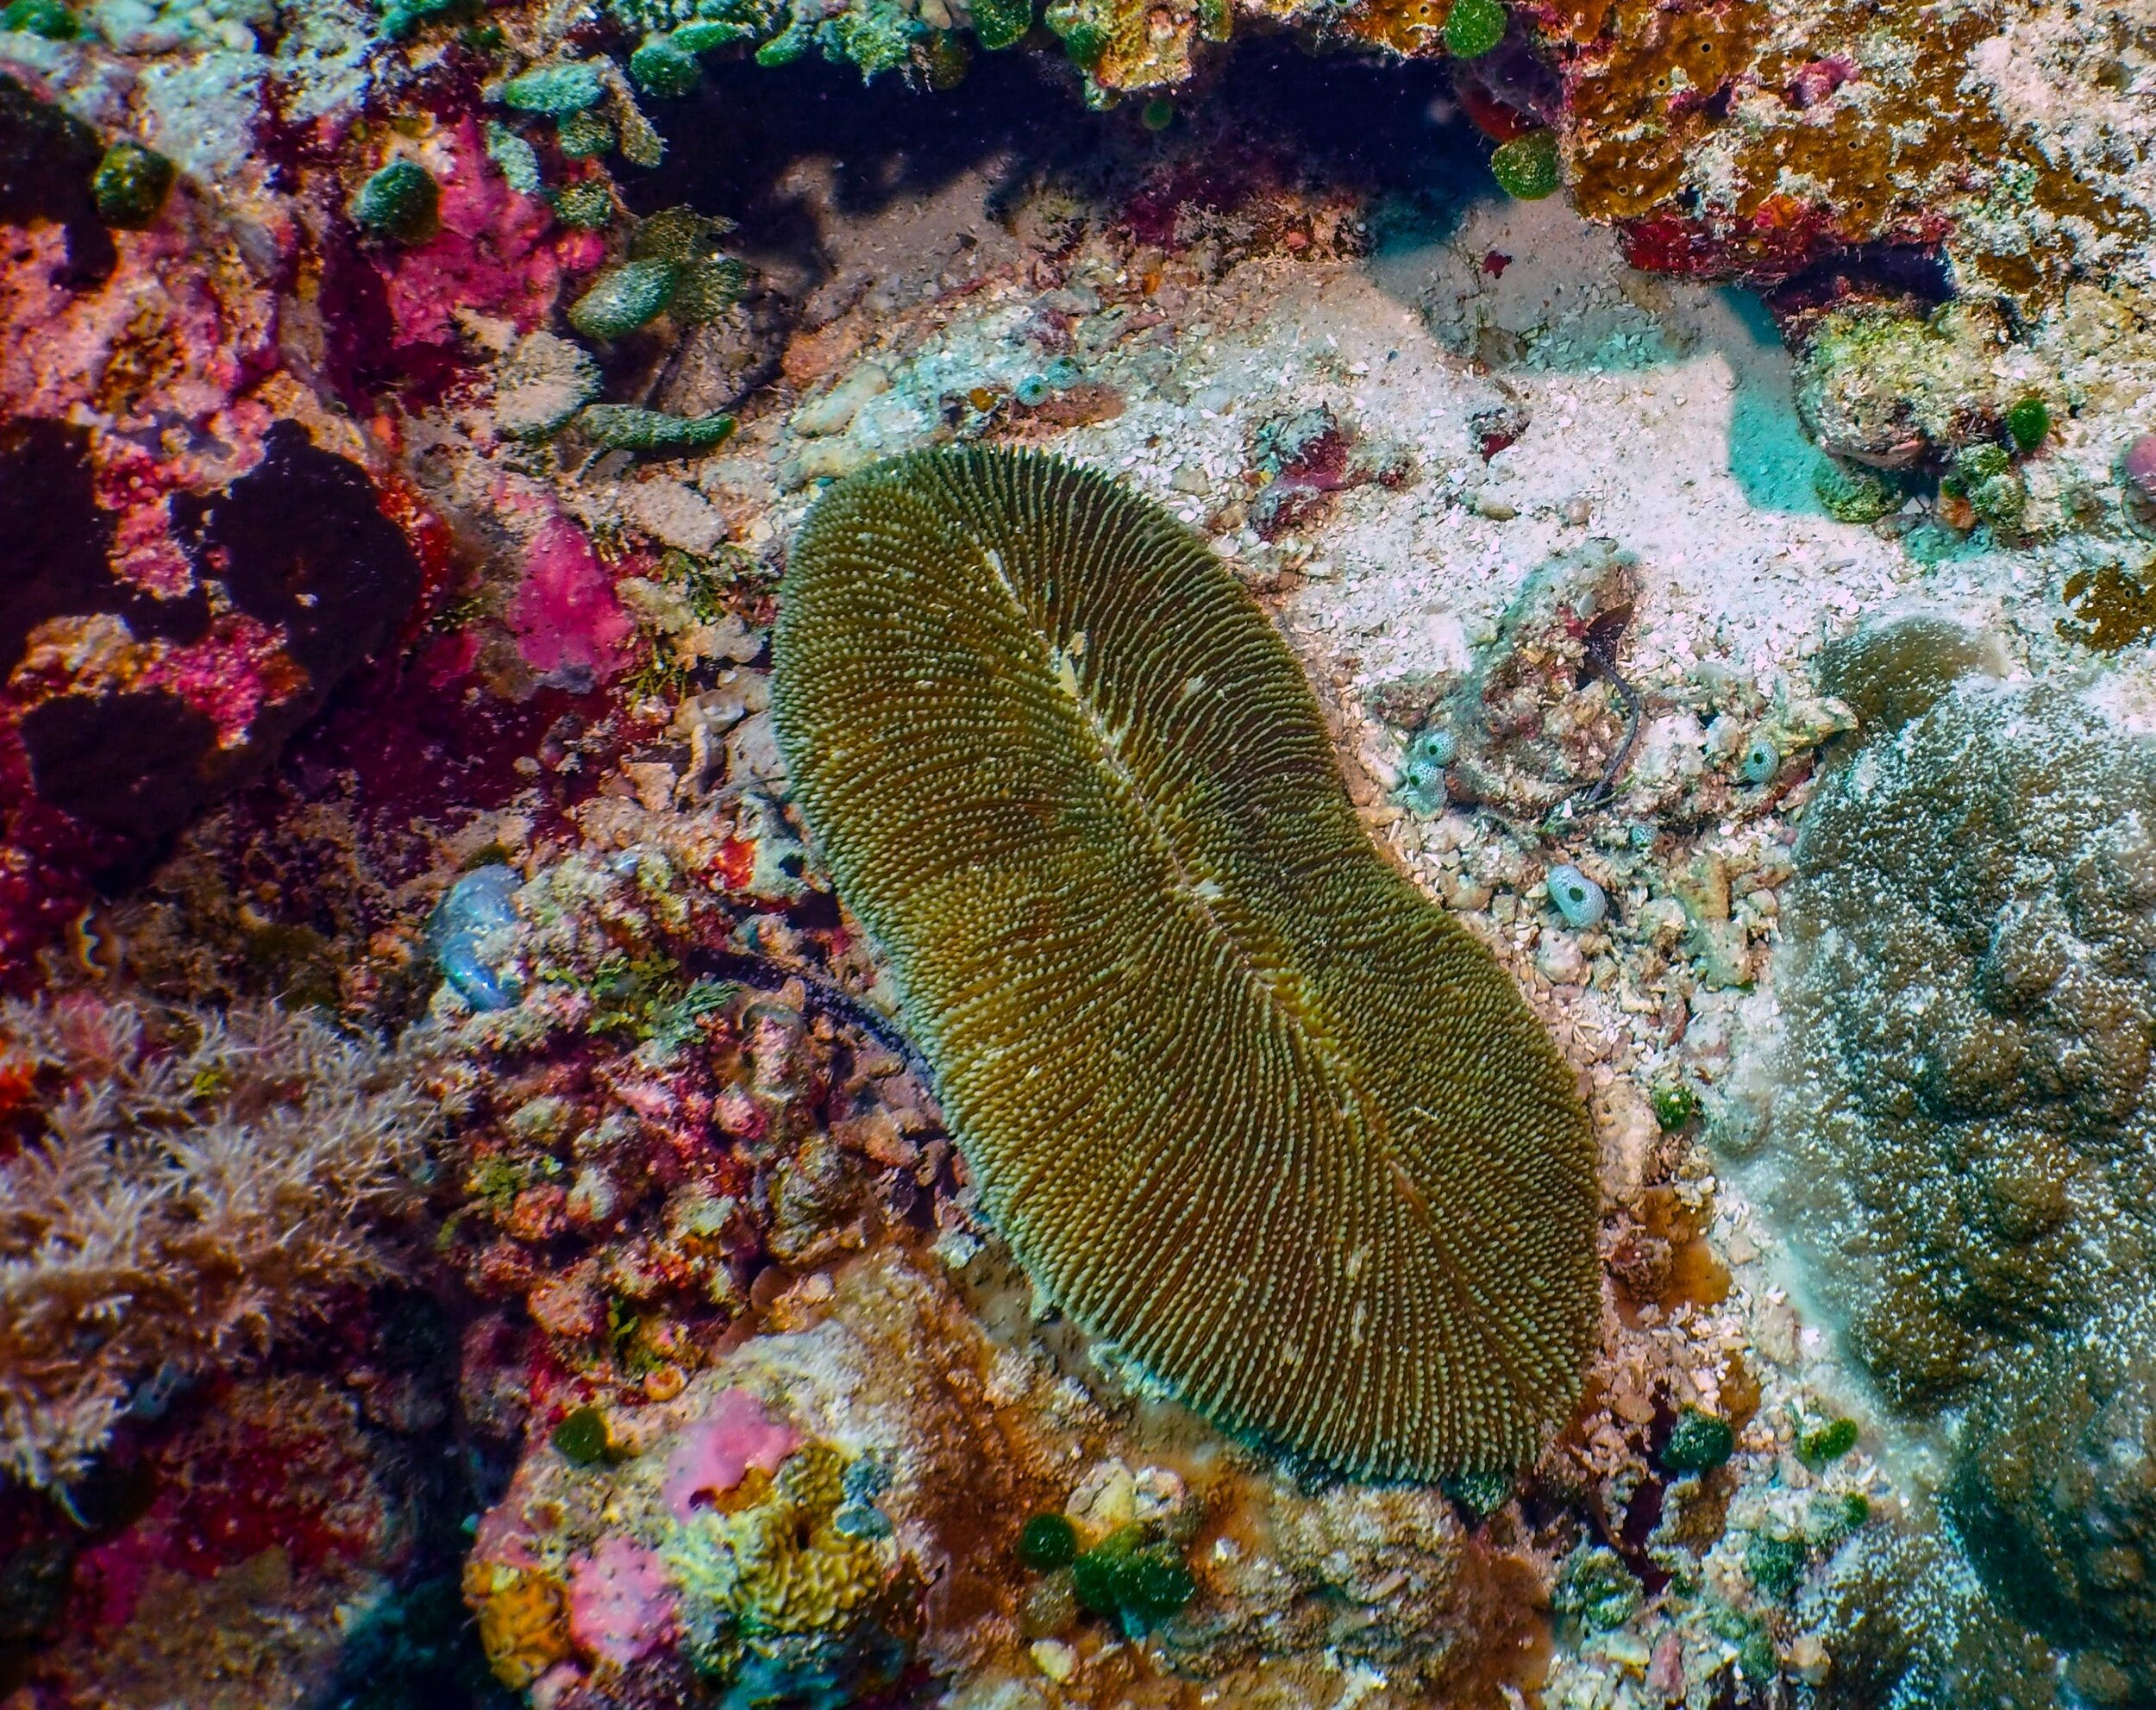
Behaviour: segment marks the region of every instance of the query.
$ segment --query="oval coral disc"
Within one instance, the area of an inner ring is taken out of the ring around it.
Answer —
[[[1568,1069],[1494,958],[1372,849],[1342,786],[1316,705],[1293,658],[1252,600],[1199,538],[1156,506],[1080,467],[1043,457],[962,449],[914,454],[856,473],[818,501],[795,543],[775,641],[774,711],[796,794],[847,901],[884,949],[987,1207],[1023,1264],[1072,1317],[1224,1425],[1353,1474],[1424,1478],[1521,1466],[1570,1412],[1597,1308],[1592,1134]]]

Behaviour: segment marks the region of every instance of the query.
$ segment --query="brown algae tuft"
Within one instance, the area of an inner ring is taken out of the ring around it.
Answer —
[[[834,486],[812,510],[793,552],[774,641],[774,712],[798,799],[849,903],[883,949],[988,1211],[1035,1279],[1078,1321],[1219,1422],[1354,1474],[1421,1478],[1517,1467],[1532,1458],[1572,1410],[1596,1314],[1594,1146],[1568,1068],[1489,952],[1373,851],[1344,791],[1311,691],[1253,600],[1197,537],[1144,499],[1060,460],[968,448],[879,463]]]

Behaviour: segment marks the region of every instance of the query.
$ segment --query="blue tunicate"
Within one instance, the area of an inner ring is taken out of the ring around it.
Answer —
[[[447,982],[476,1011],[492,1012],[508,1008],[516,1002],[512,984],[481,957],[471,936],[459,934],[446,942],[437,955],[437,963]]]
[[[875,1540],[889,1537],[893,1530],[891,1521],[875,1507],[864,1504],[849,1503],[838,1508],[833,1516],[833,1526],[843,1535],[857,1539]]]
[[[1082,372],[1078,363],[1072,358],[1065,356],[1056,359],[1047,368],[1044,377],[1049,385],[1058,391],[1068,390],[1079,384],[1082,378]]]
[[[1565,862],[1551,868],[1546,877],[1549,897],[1567,924],[1576,930],[1584,930],[1601,922],[1607,911],[1607,898],[1601,887],[1575,866]]]
[[[513,868],[499,863],[478,868],[462,875],[452,885],[433,917],[435,929],[443,932],[491,930],[515,924],[514,894],[523,882]]]
[[[512,899],[523,881],[513,869],[497,863],[463,874],[450,888],[429,920],[427,938],[444,979],[475,1011],[490,1012],[511,1007],[521,995],[521,981],[480,954],[479,943],[482,937],[515,924],[517,918]]]
[[[1047,401],[1052,394],[1053,389],[1047,379],[1040,374],[1029,374],[1019,380],[1013,389],[1013,397],[1019,404],[1028,408],[1037,407]]]
[[[1457,755],[1457,739],[1450,730],[1431,729],[1419,733],[1409,745],[1400,768],[1399,794],[1402,803],[1413,811],[1428,815],[1441,811],[1447,802],[1445,770]]]
[[[1748,785],[1759,786],[1769,782],[1779,770],[1783,757],[1777,747],[1771,738],[1761,733],[1754,736],[1743,752],[1738,768],[1740,779]]]

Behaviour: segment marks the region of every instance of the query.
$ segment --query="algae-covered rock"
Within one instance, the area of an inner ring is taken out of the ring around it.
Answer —
[[[1920,612],[1871,621],[1821,648],[1814,675],[1821,692],[1848,705],[1868,736],[1894,731],[1928,711],[1963,679],[1975,673],[2002,674],[2008,663],[1997,640],[1944,615]]]
[[[1774,1107],[1771,1203],[1808,1261],[1811,1285],[1893,1408],[1921,1418],[1963,1406],[1947,1504],[1990,1594],[2063,1650],[2079,1702],[2147,1703],[2156,1657],[2156,1416],[2146,1279],[2156,1250],[2156,1105],[2147,1083],[2156,1024],[2156,749],[2115,727],[2090,699],[2053,686],[2011,688],[1979,678],[1941,687],[1959,667],[1985,662],[1978,639],[1928,617],[1853,637],[1827,665],[1880,732],[1822,787],[1805,823],[1785,903],[1785,1083]],[[2043,1698],[1965,1696],[1935,1634],[1897,1638],[1885,1697],[1833,1696],[1832,1703],[2043,1703]],[[1874,1644],[1906,1617],[1850,1594],[1843,1609]],[[1922,1691],[1893,1685],[1913,1669]],[[1913,1604],[1905,1619],[1935,1625]]]
[[[588,353],[571,341],[542,329],[522,337],[497,369],[495,421],[501,432],[513,439],[542,439],[560,430],[599,393],[601,380],[599,366]]]
[[[1798,1607],[1798,1619],[1822,1637],[1831,1667],[1808,1701],[1814,1710],[2044,1710],[2058,1704],[2055,1657],[2040,1640],[1999,1609],[1949,1541],[1930,1531],[1877,1524],[1859,1532],[1811,1583]]]
[[[837,1270],[826,1293],[780,1297],[761,1332],[731,1344],[664,1404],[582,1403],[530,1434],[511,1486],[479,1523],[463,1583],[498,1675],[523,1686],[550,1669],[565,1703],[823,1704],[866,1703],[908,1658],[975,1702],[1038,1702],[997,1696],[999,1682],[1038,1680],[1031,1643],[1061,1636],[1096,1659],[1138,1625],[1146,1644],[1076,1675],[1056,1701],[1081,1710],[1183,1701],[1138,1663],[1153,1655],[1181,1684],[1225,1703],[1315,1704],[1306,1683],[1339,1667],[1383,1671],[1389,1688],[1364,1701],[1377,1710],[1462,1701],[1528,1652],[1541,1591],[1531,1561],[1470,1531],[1435,1488],[1333,1481],[1314,1489],[1242,1455],[1188,1456],[1188,1425],[1148,1408],[1111,1418],[1024,1331],[1023,1279],[984,1255],[957,1281],[946,1266],[886,1243]],[[1242,1544],[1225,1550],[1195,1540],[1232,1514]],[[1163,1436],[1189,1477],[1151,1463]],[[1073,1581],[1089,1557],[1095,1598],[1082,1602]]]
[[[2156,946],[2156,876],[2147,827],[2156,826],[2156,761],[2065,691],[1968,685],[1948,694],[1922,717],[1868,747],[1822,792],[1806,823],[1784,914],[1794,957],[1785,991],[1799,1096],[1780,1101],[1776,1140],[1790,1168],[1784,1187],[1831,1305],[1847,1314],[1854,1347],[1894,1403],[1929,1410],[1984,1378],[1998,1352],[2040,1341],[2079,1319],[2148,1253],[2156,1231],[2141,1176],[2149,1118],[2143,1095],[2156,1008],[2144,959]]]
[[[164,204],[176,178],[176,168],[170,159],[124,137],[108,147],[92,177],[91,189],[99,210],[110,224],[125,229],[151,225]]]
[[[1447,775],[1454,796],[1529,816],[1545,813],[1568,797],[1595,785],[1623,741],[1625,708],[1614,686],[1596,667],[1629,622],[1637,596],[1638,561],[1609,541],[1597,540],[1547,561],[1528,575],[1472,673],[1442,708],[1437,728],[1450,730],[1457,746]]]
[[[348,206],[354,222],[373,236],[401,242],[420,241],[436,229],[440,189],[431,174],[416,160],[400,160],[385,166],[361,184]]]
[[[1956,303],[1923,318],[1895,305],[1858,300],[1820,316],[1807,333],[1797,377],[1796,406],[1801,420],[1823,449],[1839,458],[1877,469],[1899,469],[1936,459],[1961,448],[2005,438],[2004,415],[2015,398],[1995,373],[1995,362],[2009,339],[2004,319],[1990,307]]]
[[[2015,1364],[1972,1408],[1959,1444],[1948,1504],[1980,1568],[2009,1607],[2057,1643],[2075,1650],[2068,1676],[2078,1697],[2093,1705],[2142,1704],[2156,1697],[2156,1308],[2144,1300],[2075,1337],[2058,1338],[2035,1360]]]

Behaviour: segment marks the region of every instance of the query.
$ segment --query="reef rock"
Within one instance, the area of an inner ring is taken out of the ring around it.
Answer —
[[[2156,1616],[2140,1588],[2149,1549],[2156,1444],[2144,1403],[2147,1333],[2139,1313],[2156,1241],[2156,1104],[2147,1087],[2156,1001],[2148,961],[2156,946],[2156,752],[2071,691],[1971,678],[1862,749],[1821,790],[1803,826],[1784,914],[1791,958],[1783,987],[1787,1059],[1771,1126],[1771,1200],[1806,1255],[1816,1294],[1846,1322],[1848,1343],[1895,1409],[1924,1419],[1962,1405],[1969,1417],[1954,1448],[1949,1504],[1994,1594],[2074,1657],[2071,1676],[2086,1702],[2145,1702]]]
[[[1501,620],[1496,637],[1432,723],[1451,731],[1456,745],[1447,781],[1455,797],[1537,817],[1598,782],[1625,742],[1626,708],[1611,677],[1613,652],[1631,616],[1636,594],[1635,561],[1610,542],[1599,540],[1546,561],[1527,578]]]

